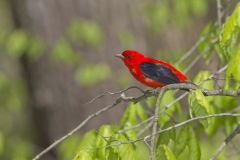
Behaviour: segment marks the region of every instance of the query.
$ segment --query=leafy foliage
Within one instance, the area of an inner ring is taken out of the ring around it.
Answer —
[[[9,35],[8,40],[8,42],[6,44],[6,49],[8,53],[18,56],[24,53],[26,50],[28,46],[28,36],[24,31],[20,30],[17,30],[13,32]]]
[[[206,62],[207,61],[208,63],[209,58],[213,52],[214,47],[213,45],[209,45],[211,44],[213,40],[217,39],[217,29],[218,29],[216,24],[210,23],[207,25],[206,25],[201,34],[202,36],[200,40],[200,42],[198,46],[198,50],[202,55]]]
[[[220,35],[220,44],[221,54],[225,60],[229,60],[232,56],[233,55],[236,48],[236,43],[237,45],[240,29],[240,4],[238,4],[235,9],[233,13],[227,20],[223,27],[222,31]]]
[[[124,30],[118,33],[118,38],[121,44],[124,48],[132,48],[134,40],[134,37],[131,32],[127,31],[128,30]]]
[[[155,158],[163,160],[177,160],[194,159],[198,160],[202,159],[202,154],[203,150],[200,146],[202,147],[201,136],[205,134],[210,137],[208,138],[216,136],[220,127],[224,127],[226,133],[230,134],[237,124],[237,118],[230,117],[218,118],[214,117],[203,120],[199,120],[199,123],[192,123],[183,126],[179,129],[174,129],[158,134],[155,149]],[[131,103],[127,108],[119,124],[118,125],[104,126],[101,127],[99,132],[109,138],[96,138],[98,139],[95,147],[101,146],[100,149],[96,149],[96,158],[105,159],[117,159],[121,160],[126,159],[139,159],[136,154],[141,142],[130,142],[137,140],[139,137],[138,132],[147,125],[142,125],[142,127],[133,127],[150,117],[146,112],[147,109],[154,109],[156,104],[156,97],[151,97],[146,100],[146,106],[145,107],[140,103],[135,104]],[[226,84],[230,84],[233,83],[232,78],[233,78],[236,90],[239,86],[239,75],[240,71],[239,67],[240,55],[239,49],[232,49],[237,47],[236,40],[236,36],[238,28],[238,15],[239,5],[238,5],[232,15],[228,18],[221,31],[216,24],[211,23],[206,26],[202,33],[202,38],[198,45],[198,49],[207,63],[212,53],[216,51],[222,61],[229,61],[229,65],[226,74]],[[195,117],[226,112],[237,107],[238,102],[235,98],[218,96],[214,97],[205,97],[201,90],[192,90],[188,97],[188,103],[190,107],[186,109],[191,111],[191,116]],[[168,91],[162,98],[159,108],[159,117],[158,121],[159,127],[164,129],[172,124],[172,121],[189,119],[189,114],[184,114],[182,105],[178,102],[168,106],[167,105],[176,99],[173,91]],[[199,85],[201,89],[211,90],[215,89],[216,85],[213,81],[208,79],[212,74],[208,71],[201,71],[194,77],[194,83]],[[155,5],[149,10],[149,14],[155,15],[152,18],[153,26],[160,26],[168,20],[160,17],[166,17],[169,11],[167,8],[158,9],[163,6]],[[178,5],[175,11],[178,13],[183,12],[187,15],[189,11],[184,6]],[[202,13],[201,8],[196,9],[196,14]],[[218,38],[219,32],[221,33],[219,41],[215,40]],[[145,134],[151,133],[151,130],[147,130]],[[107,132],[102,132],[104,127]],[[178,116],[174,114],[177,110]],[[206,153],[204,151],[204,157],[206,157]],[[192,2],[196,4],[201,2]],[[144,151],[142,147],[140,151]],[[142,158],[143,160],[149,157]]]
[[[160,109],[159,114],[160,116],[158,122],[161,127],[162,127],[166,124],[165,123],[170,121],[173,116],[173,115],[176,110],[176,109],[180,107],[180,104],[177,102],[172,106],[168,109],[164,108],[166,107],[165,104],[168,104],[172,102],[175,98],[174,93],[172,91],[168,91],[162,98],[162,101],[160,103]]]
[[[91,86],[95,85],[100,82],[106,79],[110,76],[111,71],[109,66],[108,65],[103,63],[98,63],[100,64],[90,65],[77,69],[75,77],[76,81],[80,83],[79,84],[86,86]]]
[[[101,30],[99,26],[96,22],[87,20],[74,20],[70,25],[67,32],[69,36],[74,42],[79,43],[79,42],[83,44],[98,48],[102,45],[103,37],[102,31]]]
[[[193,17],[201,17],[205,15],[207,10],[207,1],[203,0],[193,0],[195,1],[187,0],[178,1],[168,0],[164,0],[160,2],[150,2],[146,4],[145,15],[145,20],[147,25],[155,34],[160,33],[170,24],[171,25],[175,25],[179,27],[185,27],[190,24],[191,21]],[[174,3],[174,6],[172,6],[172,3]]]
[[[112,124],[105,124],[99,127],[99,129],[89,131],[83,136],[75,135],[66,140],[58,149],[59,159],[88,160],[147,160],[149,157],[149,149],[145,142],[139,140],[152,133],[151,119],[150,119],[156,106],[156,97],[151,97],[142,103],[130,103],[127,107],[119,122]],[[157,135],[157,139],[155,143],[155,155],[156,160],[179,160],[194,159],[198,160],[208,158],[213,154],[218,145],[226,136],[230,134],[239,122],[239,118],[233,117],[220,117],[216,118],[210,118],[193,123],[185,124],[178,128],[173,128]],[[95,51],[100,50],[104,44],[104,33],[100,25],[95,21],[87,19],[76,19],[71,22],[66,31],[55,43],[51,49],[50,60],[60,65],[65,64],[73,66],[75,74],[75,79],[82,87],[94,87],[100,83],[107,80],[113,74],[110,66],[104,63],[95,62],[95,64],[84,62],[84,57],[81,53],[87,49]],[[25,81],[18,75],[9,75],[2,71],[0,73],[0,115],[1,119],[0,124],[1,129],[0,134],[0,159],[30,159],[32,153],[34,148],[31,136],[26,135],[25,129],[19,130],[18,126],[25,127],[29,131],[29,121],[26,117],[25,109],[26,109],[28,95],[26,91]],[[210,90],[221,87],[225,84],[225,89],[230,89],[237,90],[240,86],[240,51],[239,47],[240,17],[240,3],[237,4],[232,14],[227,18],[222,27],[212,22],[204,27],[197,49],[207,64],[215,51],[223,64],[228,64],[228,68],[226,72],[226,81],[222,82],[215,77],[214,81],[208,79],[211,75],[210,71],[201,71],[195,76],[194,81],[201,88]],[[217,96],[213,97],[205,97],[200,89],[189,92],[188,101],[171,103],[177,98],[175,92],[169,91],[165,93],[160,104],[158,124],[159,130],[170,127],[180,122],[188,120],[191,116],[195,117],[226,112],[239,112],[239,98]],[[184,0],[180,1],[166,0],[159,2],[148,2],[144,3],[145,8],[144,13],[144,20],[151,34],[157,37],[161,33],[170,27],[177,27],[181,29],[190,25],[193,21],[193,19],[202,17],[206,14],[209,2],[206,0]],[[44,38],[32,34],[22,29],[12,29],[12,31],[7,30],[0,33],[0,39],[1,55],[5,56],[18,60],[23,56],[28,56],[29,60],[39,60],[47,48],[45,45]],[[120,44],[124,48],[130,48],[134,46],[135,36],[130,29],[125,29],[115,35]],[[121,86],[126,87],[130,80],[125,74],[119,75],[117,80]],[[217,132],[220,129],[224,131],[226,135],[222,135]],[[24,122],[19,122],[20,117]],[[227,153],[222,153],[223,158]],[[8,70],[9,66],[4,69]]]
[[[240,85],[240,64],[239,66],[240,58],[240,48],[239,50],[238,48],[237,53],[235,53],[235,56],[234,54],[229,63],[229,64],[226,74],[226,88],[229,88],[229,86],[228,86],[230,83],[232,77],[237,83],[236,87],[237,89]]]
[[[202,90],[196,90],[190,95],[189,102],[189,103],[191,107],[191,109],[195,115],[196,116],[203,116],[209,114],[213,114],[212,106],[210,104],[208,100],[207,102],[207,100],[201,91]],[[208,126],[212,126],[212,119],[208,119],[206,122],[205,120],[201,121],[202,124],[207,130]]]
[[[77,64],[79,62],[80,58],[80,54],[75,53],[75,52],[72,47],[71,47],[67,41],[62,39],[61,41],[60,39],[54,48],[52,56],[54,60],[58,62],[62,62],[66,64]]]
[[[206,153],[206,148],[210,148],[211,145],[206,142],[202,143],[201,140],[203,135],[207,135],[210,138],[218,135],[218,129],[223,126],[227,134],[230,134],[237,124],[238,117],[226,117],[222,118],[212,117],[182,126],[179,129],[173,128],[157,135],[157,139],[155,145],[155,160],[177,160],[193,159],[200,160],[204,157],[209,156],[213,153]],[[96,159],[115,159],[120,160],[127,159],[132,160],[139,159],[137,148],[141,146],[141,151],[146,150],[146,146],[141,142],[133,142],[139,138],[138,132],[148,125],[143,124],[140,128],[135,126],[149,118],[149,114],[146,114],[147,110],[153,110],[156,106],[156,97],[149,97],[144,106],[140,103],[135,104],[131,103],[126,109],[119,124],[108,126],[103,125],[99,131],[102,135],[106,135],[110,138],[99,139],[96,144],[96,154],[90,155]],[[206,62],[208,62],[212,53],[215,51],[223,62],[229,61],[229,65],[226,74],[226,84],[228,88],[238,89],[240,80],[239,75],[240,71],[239,67],[240,57],[240,52],[238,48],[236,35],[238,34],[239,22],[239,4],[232,15],[229,17],[221,30],[216,24],[212,23],[208,24],[204,29],[202,33],[202,38],[198,45],[198,50],[202,55]],[[185,109],[190,110],[191,116],[195,117],[227,112],[236,108],[239,102],[236,98],[219,96],[213,97],[206,97],[200,89],[210,90],[212,90],[223,84],[215,77],[215,82],[209,78],[212,74],[208,71],[201,71],[194,77],[194,83],[199,85],[199,89],[191,91],[188,97],[188,103],[190,107]],[[176,99],[174,92],[168,91],[162,98],[159,108],[159,116],[158,123],[160,128],[163,129],[171,125],[176,119],[181,121],[189,119],[189,114],[182,115],[183,107],[179,102],[168,105]],[[168,20],[164,19],[170,12],[167,7],[160,9],[163,6],[157,4],[153,6],[148,6],[152,9],[147,10],[148,14],[152,16],[150,20],[154,32],[159,30],[159,27],[163,27]],[[185,3],[175,7],[175,12],[181,14],[187,14],[192,11],[186,9]],[[195,14],[202,14],[204,6],[200,5]],[[150,135],[152,130],[148,129],[144,134]],[[148,159],[148,156],[139,158],[143,160]],[[192,3],[205,3],[197,1]],[[145,155],[149,155],[148,150]],[[105,128],[106,132],[101,131]],[[165,0],[161,3],[167,3]],[[176,111],[179,115],[175,115]],[[127,36],[127,39],[132,39]],[[81,152],[76,153],[81,155]],[[220,33],[220,39],[218,39]]]

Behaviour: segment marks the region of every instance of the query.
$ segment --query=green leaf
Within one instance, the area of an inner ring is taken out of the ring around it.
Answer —
[[[95,157],[95,150],[93,149],[96,145],[96,141],[97,135],[96,131],[90,131],[88,132],[87,132],[81,140],[77,150],[78,150],[75,157],[74,156],[73,160],[80,160],[84,159],[89,160],[93,160]]]
[[[23,136],[15,135],[14,137],[13,135],[11,140],[9,139],[6,141],[4,151],[8,148],[5,147],[9,147],[11,148],[11,152],[6,152],[10,154],[10,155],[6,157],[10,157],[9,159],[13,159],[24,160],[29,159],[29,158],[31,155],[31,147],[33,147],[33,145],[31,145],[30,141],[25,138],[21,137]],[[10,135],[6,135],[4,136],[8,136]],[[7,159],[9,158],[5,158]],[[11,144],[12,143],[14,144]]]
[[[181,140],[178,140],[178,143],[175,144],[175,149],[179,148],[180,150],[178,152],[180,153],[177,157],[178,160],[184,160],[189,159],[200,160],[201,158],[201,152],[199,143],[197,138],[191,125],[187,125],[183,127],[185,128],[180,130],[182,130],[182,132],[185,132],[184,135],[184,139],[186,138],[188,139],[183,141],[184,145],[186,146],[183,146],[183,144],[180,144]],[[179,144],[182,147],[180,148],[178,147]],[[179,133],[179,137],[177,138],[181,138]],[[183,135],[182,133],[180,134]],[[178,150],[174,150],[176,151]],[[180,151],[182,152],[179,152]]]
[[[59,40],[56,44],[54,50],[53,48],[52,58],[57,62],[62,62],[67,64],[71,64],[71,65],[75,64],[79,61],[80,57],[80,55],[74,51],[67,41],[63,39]]]
[[[191,92],[193,93],[189,95],[189,105],[190,105],[193,112],[196,116],[203,116],[208,114],[212,114],[212,111],[211,106],[201,91],[202,90],[195,90]],[[211,119],[207,119],[209,120],[202,120],[200,121],[203,125],[205,128],[205,130],[208,126],[208,123],[211,123]]]
[[[217,26],[212,23],[211,23],[207,25],[206,26],[203,30],[201,34],[201,38],[200,42],[198,46],[198,50],[205,60],[205,61],[209,62],[208,61],[213,49],[213,46],[211,44],[212,39],[216,38],[216,32]]]
[[[136,103],[135,106],[138,117],[139,116],[142,121],[146,120],[148,118],[147,114],[146,114],[144,109],[140,102],[138,103]]]
[[[147,118],[147,114],[145,112],[143,107],[140,102],[135,104],[134,103],[130,103],[130,104],[126,110],[123,116],[122,117],[121,121],[121,125],[126,126],[133,126],[137,124],[138,123],[137,119],[139,116],[141,120],[146,120]]]
[[[232,57],[229,63],[228,68],[226,72],[226,88],[229,88],[230,82],[232,77],[235,78],[233,79],[239,83],[240,83],[240,62],[239,64],[240,60],[240,49],[238,49],[237,53],[233,56]]]
[[[17,56],[21,56],[27,49],[29,40],[28,41],[28,36],[25,31],[20,30],[16,30],[12,32],[9,36],[7,40],[6,49],[9,54]]]
[[[113,132],[111,128],[111,126],[107,125],[103,125],[100,129],[96,141],[96,147],[101,147],[103,148],[98,148],[97,151],[97,157],[101,159],[107,158],[106,157],[106,148],[103,146],[106,146],[108,143],[108,141],[113,134]]]
[[[195,14],[194,15],[198,16],[202,16],[206,14],[208,10],[208,4],[206,0],[193,0],[195,1],[190,0],[189,3],[191,4],[190,7],[191,11]]]
[[[122,31],[118,33],[118,38],[120,42],[122,47],[125,48],[132,48],[133,46],[134,41],[134,37],[130,31],[126,30]]]
[[[96,142],[97,135],[96,131],[90,131],[86,133],[82,139],[79,145],[79,149],[90,148],[94,147]]]
[[[167,160],[167,158],[165,154],[165,152],[162,146],[160,144],[160,147],[159,145],[155,151],[155,159],[160,160]]]
[[[187,146],[188,141],[189,139],[189,135],[188,128],[187,126],[183,126],[180,130],[177,136],[176,141],[175,148],[175,152],[174,152],[177,158],[183,151],[184,153],[184,150]]]
[[[131,102],[129,106],[127,108],[121,120],[121,125],[128,126],[132,126],[136,124],[137,124],[136,109],[135,104]]]
[[[133,144],[123,144],[125,145],[120,145],[117,147],[117,151],[119,155],[121,158],[121,160],[137,160],[137,158]],[[129,141],[124,135],[120,134],[118,134],[117,136],[116,134],[116,139],[117,139],[123,142],[127,142]]]
[[[88,86],[88,87],[93,86],[101,82],[109,77],[111,72],[110,68],[107,64],[101,63],[93,65],[94,64],[83,67],[77,69],[75,76],[76,81],[81,85]]]
[[[167,22],[168,22],[169,14],[170,11],[168,7],[164,6],[166,5],[168,5],[164,2],[160,3],[157,3],[149,4],[146,6],[145,13],[145,20],[147,24],[151,31],[153,31],[155,33],[160,33],[164,27],[165,27]],[[164,3],[165,5],[162,4]]]
[[[157,138],[157,140],[155,148],[156,148],[155,151],[156,151],[155,155],[156,159],[166,160],[168,158],[165,156],[165,152],[162,146],[164,145],[168,145],[166,146],[170,145],[171,141],[175,141],[176,135],[176,133],[174,129],[167,132],[164,132],[160,134],[159,135]]]
[[[194,83],[196,84],[200,84],[199,86],[204,89],[213,90],[214,88],[214,81],[208,80],[207,82],[206,79],[208,79],[211,75],[211,73],[210,72],[206,70],[207,71],[200,71],[196,76],[194,79]],[[210,102],[214,100],[214,97],[208,96],[210,97],[204,97]]]
[[[196,84],[201,83],[200,85],[202,88],[212,90],[214,88],[214,84],[213,81],[203,81],[209,78],[211,74],[210,72],[206,70],[207,71],[200,71],[194,79],[194,83]]]
[[[201,158],[201,152],[199,144],[198,139],[196,136],[192,127],[189,127],[189,142],[188,146],[189,148],[189,159],[200,160]]]
[[[156,97],[154,96],[150,97],[149,96],[146,100],[146,102],[149,108],[155,107],[156,101]]]
[[[238,104],[237,99],[233,97],[221,96],[216,96],[215,95],[214,100],[212,103],[213,107],[216,111],[216,113],[222,113],[231,111],[238,106]],[[228,133],[232,132],[233,129],[235,129],[235,125],[237,124],[237,118],[233,117],[223,117],[221,118],[212,118],[214,122],[215,125],[210,127],[214,128],[213,129],[213,133],[217,131],[217,130],[220,126],[224,125],[224,130],[225,128],[226,133]]]
[[[221,110],[221,112],[229,112],[227,111],[232,110],[238,106],[238,103],[236,98],[235,97],[225,96],[215,96],[214,99],[213,104],[215,109],[216,108]]]
[[[230,60],[228,59],[231,58],[234,47],[237,42],[237,38],[239,34],[240,28],[240,4],[239,2],[235,9],[233,13],[230,17],[227,18],[227,20],[224,25],[220,36],[220,44],[221,52],[226,60]]]
[[[92,153],[84,150],[82,150],[72,159],[75,160],[93,160],[93,156]]]
[[[227,40],[228,42],[233,36],[233,35],[235,32],[238,26],[239,28],[240,24],[240,4],[239,2],[235,9],[233,13],[229,18],[228,16],[226,23],[224,25],[222,32],[220,36],[220,42],[222,43],[219,43],[223,46],[227,44]]]
[[[68,34],[73,41],[77,43],[81,42],[80,43],[91,46],[91,47],[95,47],[99,48],[102,44],[103,40],[103,35],[101,30],[99,26],[96,22],[87,20],[76,20],[72,22],[68,30]]]
[[[197,84],[200,82],[201,82],[200,86],[205,89],[212,90],[214,89],[214,82],[212,81],[203,81],[210,77],[211,73],[208,71],[202,71],[198,73],[194,80],[194,83]],[[212,96],[205,97],[204,95],[203,99],[205,99],[202,101],[207,101],[201,104],[209,107],[207,108],[206,109],[206,110],[208,114],[212,114],[216,113],[216,110],[213,104],[216,99],[215,97],[210,97]],[[211,118],[211,120],[207,121],[210,123],[207,128],[205,128],[208,135],[210,136],[214,134],[217,130],[218,126],[217,118]],[[205,122],[203,121],[202,121],[203,123]]]
[[[149,150],[145,144],[146,143],[137,143],[135,144],[136,148],[135,151],[136,155],[136,159],[141,160],[148,160],[149,158]]]
[[[176,133],[174,129],[167,132],[164,132],[159,135],[157,139],[156,147],[157,147],[164,144],[168,145],[170,140],[173,139],[171,140],[175,141],[176,135]]]
[[[187,145],[184,150],[180,153],[181,154],[177,156],[177,159],[180,160],[184,160],[189,159],[189,148]]]
[[[108,150],[107,159],[108,160],[120,160],[120,156],[119,156],[118,152],[114,151],[116,150],[111,147],[106,150]]]
[[[171,152],[170,148],[165,145],[163,145],[163,149],[164,149],[167,160],[176,160],[176,158],[172,151]]]
[[[224,128],[226,132],[227,135],[230,135],[239,123],[237,118],[235,117],[226,117],[223,122]]]
[[[187,1],[189,0],[181,0],[183,1],[178,1],[174,2],[176,3],[174,6],[174,11],[173,9],[175,16],[176,16],[178,17],[174,20],[176,21],[175,23],[179,26],[184,27],[182,26],[186,26],[187,23],[188,25],[190,21],[190,17],[189,15],[190,7],[192,7],[188,4],[191,4]]]
[[[66,140],[62,142],[64,143],[61,143],[58,149],[60,159],[63,160],[68,159],[72,159],[76,153],[77,151],[80,140],[80,137],[78,135],[74,135],[70,137]]]
[[[44,49],[44,44],[41,38],[40,37],[32,36],[34,37],[30,37],[29,44],[30,42],[29,47],[27,53],[27,54],[31,59],[35,60],[39,58],[43,53]]]
[[[135,103],[130,103],[130,104],[126,110],[121,120],[121,124],[123,127],[123,129],[126,128],[136,125],[138,123],[137,118],[139,116],[143,118],[144,120],[146,116],[145,113],[140,113],[137,110],[142,107],[140,103],[134,104]],[[128,137],[132,140],[134,140],[138,137],[137,136],[136,130],[132,130],[134,129],[130,130],[129,130],[125,132]],[[141,110],[143,109],[139,109],[142,111],[140,112],[145,112]],[[140,115],[141,114],[143,115]]]
[[[167,92],[166,92],[162,98],[161,103],[160,101],[159,115],[160,113],[159,117],[158,122],[161,128],[162,127],[163,127],[165,123],[169,121],[172,118],[173,114],[175,111],[178,105],[179,106],[180,104],[178,102],[171,106],[166,110],[165,105],[169,104],[170,103],[175,100],[175,97],[173,91],[169,91]]]

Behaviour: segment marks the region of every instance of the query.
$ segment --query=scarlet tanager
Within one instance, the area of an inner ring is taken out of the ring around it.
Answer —
[[[133,76],[139,81],[145,85],[154,88],[160,88],[164,86],[169,84],[190,82],[190,80],[182,73],[170,64],[166,62],[148,57],[147,57],[140,53],[136,51],[132,50],[127,50],[123,52],[121,53],[123,54],[117,54],[116,57],[121,58],[130,71]]]

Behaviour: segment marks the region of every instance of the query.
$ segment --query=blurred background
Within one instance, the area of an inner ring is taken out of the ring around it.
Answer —
[[[114,97],[105,97],[93,103],[85,105],[90,99],[106,91],[117,91],[133,85],[144,87],[133,79],[121,61],[113,56],[127,49],[137,50],[146,54],[175,64],[186,51],[190,49],[199,39],[204,26],[217,20],[217,7],[216,0],[82,0],[0,0],[0,159],[6,160],[10,159],[21,160],[29,159],[58,138],[65,134],[77,125],[91,113],[113,102]],[[79,133],[83,133],[90,129],[97,128],[100,124],[117,122],[124,111],[124,106],[120,106],[92,121]],[[200,56],[188,74],[189,77],[194,77],[199,70],[208,68],[212,71],[216,70],[219,63],[218,57],[213,56],[207,65]],[[44,159],[64,159],[57,149],[50,152]],[[186,68],[199,53],[197,51],[177,67]],[[222,5],[226,6],[227,15],[234,7],[235,1],[225,0]]]

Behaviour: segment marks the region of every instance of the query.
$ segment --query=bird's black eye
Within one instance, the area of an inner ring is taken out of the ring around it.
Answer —
[[[128,59],[131,59],[133,57],[129,55],[125,57]]]

